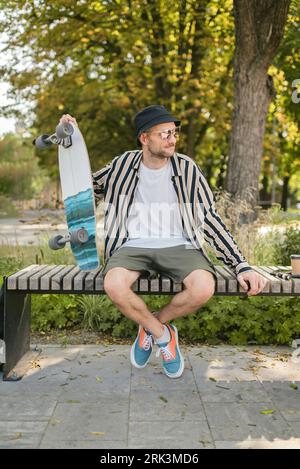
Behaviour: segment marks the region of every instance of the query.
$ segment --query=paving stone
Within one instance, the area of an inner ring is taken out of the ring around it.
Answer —
[[[285,381],[283,382],[263,382],[263,385],[275,404],[281,412],[287,421],[300,420],[300,381]]]
[[[217,381],[203,380],[196,375],[196,382],[202,402],[238,402],[272,402],[270,397],[260,382],[254,381],[247,382],[225,381]]]
[[[131,385],[132,389],[139,388],[141,385],[150,390],[159,390],[163,391],[174,390],[182,391],[187,390],[194,389],[196,390],[195,380],[190,366],[188,361],[186,359],[186,365],[182,376],[178,379],[172,379],[166,376],[162,368],[161,362],[157,363],[152,363],[148,364],[146,368],[140,369],[132,367],[132,372]]]
[[[285,440],[277,438],[274,440],[270,441],[264,438],[258,439],[250,439],[252,438],[241,441],[215,441],[216,449],[300,449],[300,438],[290,438]]]
[[[101,441],[101,435],[98,440],[80,441],[59,440],[55,441],[50,441],[44,442],[38,447],[41,449],[127,449],[128,447],[126,441]]]
[[[165,392],[158,390],[146,390],[142,387],[138,390],[136,389],[131,391],[130,404],[130,419],[138,421],[139,420],[155,421],[159,416],[159,419],[174,420],[206,420],[204,409],[198,395],[197,391],[186,391],[182,394],[175,390]]]
[[[68,440],[82,441],[99,439],[108,440],[123,440],[127,438],[128,416],[128,400],[125,399],[117,401],[113,396],[109,398],[100,397],[98,404],[94,403],[83,402],[79,400],[71,400],[65,403],[58,403],[54,413],[51,418],[42,443],[47,445],[49,441]]]
[[[294,436],[290,426],[281,415],[278,409],[274,408],[274,404],[270,409],[270,403],[244,403],[240,404],[234,403],[204,403],[204,407],[214,440],[234,440],[247,439],[248,437],[257,438],[264,437],[268,439],[282,438],[287,439]],[[275,412],[271,414],[261,414],[262,411],[271,411],[272,409]]]
[[[213,447],[213,443],[210,431],[206,421],[189,421],[185,420],[181,421],[176,421],[158,420],[152,421],[150,426],[148,421],[137,421],[131,420],[129,424],[129,435],[128,448],[156,448],[175,449]]]
[[[0,412],[1,420],[14,420],[16,419],[20,421],[25,420],[47,420],[52,414],[55,408],[57,402],[55,396],[52,396],[50,392],[42,394],[43,393],[30,392],[22,393],[22,397],[20,400],[20,394],[15,390],[9,395],[5,396],[5,399],[0,399]]]
[[[48,423],[47,421],[21,421],[19,420],[5,421],[1,419],[0,424],[0,449],[9,448],[37,448],[39,444],[42,435]]]
[[[289,424],[293,431],[296,438],[300,438],[300,420],[296,421],[297,420],[289,420]]]
[[[225,353],[222,354],[217,348],[215,351],[206,352],[202,349],[196,348],[188,353],[189,360],[191,364],[195,378],[199,383],[199,380],[213,380],[226,382],[255,381],[257,380],[249,364],[250,357],[249,353],[238,352],[230,349]]]

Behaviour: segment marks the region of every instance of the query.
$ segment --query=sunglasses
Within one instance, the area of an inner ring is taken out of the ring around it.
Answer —
[[[162,131],[153,131],[148,133],[151,134],[155,134],[159,135],[162,140],[167,140],[172,136],[173,136],[177,139],[179,138],[180,134],[180,127],[176,127],[175,129],[169,129]]]

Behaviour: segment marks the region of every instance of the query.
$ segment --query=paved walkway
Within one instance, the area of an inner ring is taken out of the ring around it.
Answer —
[[[21,216],[16,218],[0,218],[0,245],[17,245],[21,246],[38,245],[45,243],[47,243],[49,238],[57,234],[63,234],[67,231],[67,227],[65,215],[65,211],[61,209],[56,210],[42,209],[40,210],[31,210],[23,211]],[[97,218],[97,233],[99,240],[103,239],[103,219],[102,215],[104,209],[101,203],[96,212]]]
[[[147,368],[140,370],[131,367],[129,357],[130,346],[117,345],[109,346],[80,345],[63,348],[57,345],[41,346],[41,352],[31,363],[31,368],[20,382],[0,382],[0,448],[146,448],[150,449],[225,448],[300,448],[300,357],[292,355],[293,349],[286,347],[235,347],[227,346],[182,348],[186,361],[186,368],[181,379],[171,380],[162,373],[160,359],[153,354]]]

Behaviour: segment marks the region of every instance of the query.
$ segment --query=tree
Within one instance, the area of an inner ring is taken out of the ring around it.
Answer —
[[[259,186],[259,178],[263,148],[263,141],[266,119],[270,103],[275,93],[272,76],[268,74],[268,69],[272,62],[278,49],[284,33],[284,29],[287,18],[290,0],[234,0],[235,33],[236,39],[234,73],[234,107],[226,183],[226,190],[235,196],[247,201],[254,207],[257,201]]]

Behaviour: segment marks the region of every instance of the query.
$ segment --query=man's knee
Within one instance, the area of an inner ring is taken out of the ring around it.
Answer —
[[[215,281],[213,276],[210,272],[201,270],[196,270],[191,273],[184,281],[185,288],[189,290],[189,295],[191,302],[195,306],[200,306],[204,304],[214,295],[215,289]]]
[[[107,273],[104,278],[104,289],[106,293],[111,299],[116,301],[122,299],[130,289],[132,285],[138,276],[138,274],[133,271],[128,271],[127,269],[120,267],[111,268]]]

